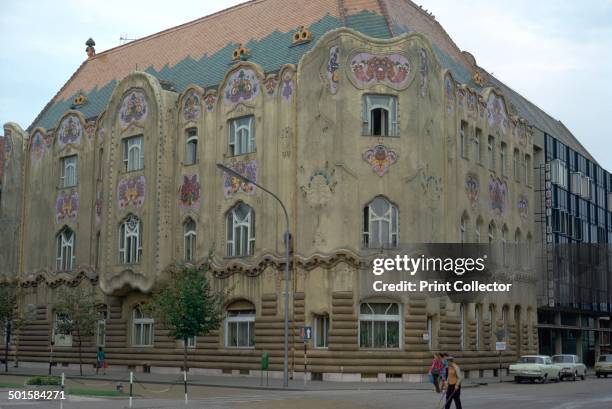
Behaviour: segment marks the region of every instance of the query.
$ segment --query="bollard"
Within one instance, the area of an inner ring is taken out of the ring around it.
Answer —
[[[263,385],[263,372],[265,369],[266,373],[266,385],[268,385],[268,380],[269,360],[269,356],[268,352],[264,352],[262,355],[261,360],[260,384]]]
[[[129,407],[132,408],[133,402],[133,372],[130,372],[130,379],[129,398]]]
[[[187,384],[187,380],[186,371],[184,371],[184,386],[185,400],[185,404],[188,404]]]

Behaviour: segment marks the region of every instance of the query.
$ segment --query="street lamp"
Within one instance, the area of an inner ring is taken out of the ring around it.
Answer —
[[[285,278],[284,307],[284,354],[283,377],[283,386],[288,387],[288,355],[289,315],[288,311],[289,307],[289,289],[288,285],[289,279],[289,257],[290,235],[288,214],[286,208],[281,200],[278,196],[254,181],[244,176],[232,169],[222,164],[218,164],[216,166],[223,171],[247,183],[253,184],[276,199],[280,205],[284,213],[286,223],[285,242],[285,270],[284,274]]]

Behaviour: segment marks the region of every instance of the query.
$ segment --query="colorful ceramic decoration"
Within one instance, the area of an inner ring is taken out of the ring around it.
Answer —
[[[201,110],[201,103],[199,94],[194,90],[192,90],[184,97],[183,108],[182,110],[184,119],[188,121],[197,119],[200,114]]]
[[[141,175],[142,176],[127,177],[120,180],[117,187],[117,199],[119,208],[123,210],[127,208],[128,206],[139,207],[144,203],[145,197],[145,177]]]
[[[425,97],[427,92],[428,70],[428,58],[425,49],[421,48],[419,52],[420,60],[420,70],[419,68],[420,76],[420,93],[421,97]]]
[[[92,139],[95,134],[96,125],[95,121],[88,121],[85,126],[85,131],[89,142],[90,140],[90,143]]]
[[[371,53],[361,52],[352,57],[350,64],[350,71],[355,82],[358,87],[365,87],[374,84],[382,83],[397,88],[403,88],[407,86],[411,67],[408,59],[400,54],[392,54],[381,56],[370,54]]]
[[[119,113],[119,118],[122,128],[125,128],[134,122],[141,122],[145,120],[148,113],[148,107],[146,97],[144,91],[139,89],[132,89],[126,94],[120,106]]]
[[[430,204],[434,205],[438,204],[441,197],[443,191],[442,178],[430,173],[427,166],[419,170],[421,186],[423,190],[423,195],[429,200]]]
[[[457,106],[462,109],[464,106],[465,92],[463,89],[457,88],[456,90],[457,102]]]
[[[525,197],[521,195],[518,200],[517,204],[518,212],[519,216],[523,222],[527,222],[529,215],[529,210],[528,199]]]
[[[479,193],[479,184],[478,177],[473,174],[467,174],[465,182],[465,187],[467,196],[472,208],[476,207],[478,203]]]
[[[448,113],[452,113],[452,112],[454,108],[454,95],[453,84],[452,79],[448,76],[446,76],[445,81],[445,91],[447,110]]]
[[[204,100],[205,105],[207,110],[207,112],[212,112],[216,103],[217,99],[216,95],[212,93],[208,93],[210,94],[207,94]]]
[[[58,143],[61,149],[68,144],[79,145],[80,143],[83,132],[83,128],[79,119],[76,115],[67,115],[62,121],[58,129],[57,136],[58,134]]]
[[[381,144],[379,144],[365,151],[362,158],[372,166],[372,170],[381,177],[388,172],[390,166],[397,161],[397,154],[392,150]]]
[[[234,104],[243,101],[251,101],[259,94],[259,83],[255,71],[247,68],[242,68],[233,73],[228,79],[224,92],[224,100],[225,104]]]
[[[46,144],[45,137],[40,131],[36,131],[32,138],[31,147],[30,149],[31,153],[31,158],[33,161],[37,161],[42,158],[45,152]]]
[[[224,172],[224,189],[225,197],[229,197],[233,194],[243,192],[241,193],[254,194],[255,192],[255,186],[249,183],[247,183],[239,179]],[[248,161],[240,161],[230,165],[228,167],[253,181],[257,181],[257,164],[256,160],[252,160]]]
[[[329,89],[332,94],[336,93],[338,89],[339,77],[339,64],[340,50],[339,46],[334,46],[330,48],[329,55],[329,59],[327,65],[327,78],[329,82]]]
[[[294,84],[292,78],[292,73],[288,71],[287,71],[283,74],[282,89],[281,95],[286,102],[290,101],[293,94]]]
[[[495,93],[491,92],[489,95],[487,102],[487,117],[489,126],[499,126],[501,130],[505,132],[508,125],[508,117],[507,117],[505,104],[503,98],[499,97]]]
[[[77,190],[73,190],[69,191],[59,191],[56,201],[56,208],[55,215],[57,223],[70,220],[71,221],[76,221],[78,210],[79,200],[79,196]]]
[[[490,176],[489,181],[488,190],[489,188],[490,206],[491,210],[500,214],[504,214],[506,210],[506,201],[508,192],[506,183],[499,179],[494,177],[495,176]]]
[[[275,93],[276,87],[278,83],[278,82],[277,78],[275,74],[270,74],[264,81],[264,86],[266,90],[267,95],[272,97]]]
[[[95,209],[95,217],[96,225],[98,225],[101,223],[102,211],[103,199],[103,195],[102,188],[98,187],[96,194]]]
[[[476,114],[477,110],[477,98],[475,94],[471,92],[467,93],[466,103],[468,111],[468,114],[472,115]]]
[[[200,205],[201,189],[197,174],[190,175],[192,176],[186,175],[183,176],[183,183],[180,188],[179,199],[179,207],[182,211],[193,210],[198,210]]]

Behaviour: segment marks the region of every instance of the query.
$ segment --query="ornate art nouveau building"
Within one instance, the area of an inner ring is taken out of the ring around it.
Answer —
[[[276,192],[288,207],[293,241],[290,290],[291,370],[302,372],[302,353],[297,328],[311,324],[316,335],[307,355],[313,376],[328,379],[393,378],[424,374],[432,350],[445,350],[457,355],[472,377],[498,366],[492,333],[505,328],[509,345],[503,362],[537,349],[535,270],[529,251],[534,233],[532,168],[540,149],[534,148],[531,127],[551,118],[480,68],[469,53],[461,52],[431,15],[407,1],[318,0],[289,5],[281,0],[264,0],[247,3],[95,55],[92,42],[88,42],[88,58],[25,132],[15,123],[6,123],[1,143],[2,174],[0,267],[4,281],[17,281],[27,292],[22,304],[33,320],[14,340],[20,361],[48,363],[51,336],[56,340],[54,355],[59,362],[77,362],[70,338],[52,334],[56,288],[67,285],[95,286],[103,296],[99,333],[89,346],[104,345],[110,365],[160,368],[181,366],[181,347],[138,308],[154,285],[173,266],[184,262],[199,263],[213,253],[212,284],[217,288],[233,288],[225,309],[225,322],[217,333],[190,341],[192,368],[218,373],[257,371],[261,354],[269,351],[274,372],[282,369],[284,219],[275,201],[258,189],[218,171],[216,163],[224,163]],[[364,251],[413,243],[442,243],[489,242],[503,250],[514,242],[522,253],[509,259],[504,280],[514,284],[511,293],[484,294],[475,302],[457,303],[444,296],[416,294],[381,297],[361,284]]]

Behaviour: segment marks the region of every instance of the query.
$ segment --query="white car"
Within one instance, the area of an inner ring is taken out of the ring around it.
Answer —
[[[561,380],[565,379],[570,378],[574,381],[579,377],[583,380],[585,380],[587,370],[585,365],[584,365],[579,357],[575,355],[563,354],[558,355],[554,355],[552,358],[552,362],[557,365],[561,366]]]
[[[509,372],[511,376],[514,376],[514,380],[519,383],[523,380],[528,380],[532,382],[539,381],[544,384],[550,380],[558,382],[561,380],[561,367],[553,363],[550,356],[542,355],[525,355],[520,358],[518,362],[509,366]]]
[[[607,378],[608,374],[612,374],[612,354],[600,355],[598,360],[595,364],[595,370],[597,378],[603,376]]]

